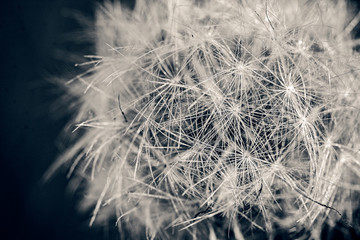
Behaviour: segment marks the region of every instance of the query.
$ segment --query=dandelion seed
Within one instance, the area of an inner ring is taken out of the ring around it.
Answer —
[[[293,85],[293,84],[290,83],[289,86],[288,85],[286,89],[289,94],[296,93],[296,91]]]

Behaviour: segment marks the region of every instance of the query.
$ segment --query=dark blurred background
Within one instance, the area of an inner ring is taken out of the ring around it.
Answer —
[[[55,77],[61,77],[65,79],[76,74],[77,69],[73,66],[77,60],[70,53],[80,56],[94,53],[91,43],[82,38],[81,32],[85,26],[79,19],[79,14],[90,22],[94,17],[94,11],[97,1],[86,0],[0,0],[0,39],[1,43],[0,72],[0,158],[1,162],[0,169],[0,221],[0,239],[78,239],[117,239],[117,230],[113,224],[106,228],[88,228],[90,212],[81,214],[77,211],[78,195],[69,193],[67,189],[67,180],[64,172],[60,172],[50,181],[44,184],[41,178],[49,166],[59,154],[59,135],[68,120],[69,116],[59,114],[65,109],[56,108],[54,102],[59,99],[62,93],[50,80]],[[131,7],[133,1],[123,1]]]
[[[70,53],[80,56],[94,53],[92,43],[85,41],[87,36],[79,34],[85,26],[74,17],[78,13],[89,21],[93,20],[96,1],[84,0],[4,0],[0,2],[0,39],[1,43],[0,68],[0,158],[1,162],[0,169],[0,201],[1,239],[118,239],[117,228],[112,224],[104,228],[88,228],[90,212],[81,213],[77,212],[77,204],[80,196],[68,193],[65,172],[60,172],[50,181],[44,184],[41,180],[42,176],[60,152],[58,145],[59,135],[68,121],[70,116],[58,114],[65,110],[54,106],[54,102],[59,99],[62,93],[50,80],[54,77],[61,77],[65,79],[76,74],[75,64],[77,60]],[[356,235],[349,234],[343,235],[341,231],[328,229],[325,237],[329,239],[345,239]],[[131,8],[134,4],[132,0],[121,1]],[[353,0],[355,8],[360,5]]]

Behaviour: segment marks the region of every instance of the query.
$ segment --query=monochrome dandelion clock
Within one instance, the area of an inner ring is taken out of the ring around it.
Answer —
[[[68,98],[72,99],[74,118],[69,124],[71,130],[67,136],[74,136],[72,144],[60,157],[50,172],[64,165],[68,167],[71,182],[86,181],[82,207],[94,209],[89,225],[105,222],[118,226],[121,232],[128,232],[127,239],[239,239],[274,238],[279,231],[285,232],[289,238],[319,239],[324,224],[331,226],[340,222],[358,231],[359,218],[354,211],[359,208],[360,176],[360,54],[354,50],[358,42],[352,39],[350,33],[359,21],[360,15],[349,16],[345,1],[271,0],[267,1],[213,0],[161,0],[157,1],[137,0],[134,10],[123,9],[118,2],[106,2],[96,10],[96,52],[91,52],[86,63],[79,63],[78,67],[84,67],[84,72],[66,83]]]

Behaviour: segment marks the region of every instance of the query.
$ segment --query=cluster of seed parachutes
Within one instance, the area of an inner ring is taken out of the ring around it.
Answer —
[[[123,9],[115,3],[108,3],[98,12],[96,29],[97,39],[97,53],[85,65],[92,65],[87,71],[70,82],[69,92],[77,99],[76,129],[84,129],[59,162],[72,162],[69,173],[88,180],[85,204],[94,208],[91,224],[116,217],[118,225],[136,234],[145,234],[151,238],[161,238],[190,236],[194,238],[205,235],[212,239],[228,237],[238,239],[250,236],[259,230],[271,235],[278,227],[297,232],[304,228],[314,231],[325,221],[339,219],[344,215],[350,222],[353,208],[349,203],[359,187],[356,183],[360,174],[359,144],[360,140],[359,113],[359,57],[353,50],[352,41],[346,31],[344,3],[304,3],[307,1],[248,1],[173,1],[139,1],[132,12]]]

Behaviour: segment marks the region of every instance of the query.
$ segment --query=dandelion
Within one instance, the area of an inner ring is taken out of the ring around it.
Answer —
[[[112,220],[120,226],[130,227],[133,234],[151,239],[185,238],[200,239],[247,239],[259,236],[273,238],[279,228],[295,238],[308,232],[315,239],[319,239],[322,225],[341,221],[351,226],[353,220],[353,211],[359,207],[355,194],[359,194],[360,166],[359,146],[360,139],[359,54],[353,50],[357,43],[350,37],[349,22],[345,2],[310,1],[225,1],[215,0],[193,1],[154,1],[138,0],[133,11],[122,8],[120,4],[107,2],[97,10],[96,31],[96,53],[91,54],[85,73],[68,82],[69,93],[78,99],[75,119],[70,123],[77,137],[55,166],[70,163],[69,175],[73,179],[85,179],[87,184],[83,205],[94,209],[89,225]]]

